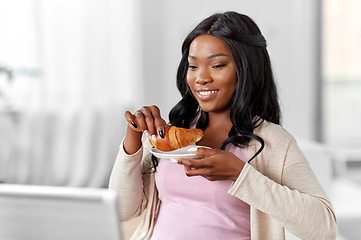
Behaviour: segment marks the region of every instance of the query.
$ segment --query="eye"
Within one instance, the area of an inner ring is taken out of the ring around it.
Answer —
[[[219,69],[227,65],[224,63],[220,63],[222,64],[217,64],[212,67],[214,69]]]
[[[195,70],[197,67],[193,65],[189,65],[188,68],[191,70]]]

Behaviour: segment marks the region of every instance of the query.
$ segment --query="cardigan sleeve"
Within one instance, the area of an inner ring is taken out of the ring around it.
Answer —
[[[148,195],[148,191],[149,177],[147,173],[143,174],[150,166],[145,159],[150,157],[149,151],[150,147],[148,143],[143,141],[142,147],[135,153],[129,156],[123,149],[124,138],[120,146],[118,154],[111,173],[109,184],[109,189],[115,190],[118,196],[118,207],[121,221],[126,221],[131,219],[140,215],[147,205]]]
[[[246,164],[238,178],[229,189],[229,193],[239,198],[249,204],[253,207],[269,215],[290,232],[302,239],[335,239],[337,234],[337,228],[335,215],[331,204],[326,195],[293,137],[292,137],[286,151],[284,162],[287,162],[289,158],[292,164],[285,164],[282,173],[281,182],[279,183],[266,176],[251,165]],[[262,159],[256,159],[252,161],[261,161]]]

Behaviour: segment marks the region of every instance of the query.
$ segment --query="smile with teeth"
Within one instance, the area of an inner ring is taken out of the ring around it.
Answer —
[[[217,92],[219,91],[217,90],[212,90],[210,91],[202,91],[198,92],[199,95],[204,96],[208,96]]]

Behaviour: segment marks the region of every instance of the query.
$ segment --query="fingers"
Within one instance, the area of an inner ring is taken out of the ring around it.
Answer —
[[[208,157],[216,154],[217,152],[217,150],[216,149],[212,149],[203,147],[197,147],[199,148],[194,148],[194,151],[193,148],[192,148],[188,150],[195,154],[202,156],[204,156]]]
[[[163,133],[164,129],[167,125],[167,124],[161,116],[159,108],[157,106],[153,105],[154,106],[146,106],[138,110],[133,114],[128,111],[126,111],[125,116],[126,119],[130,125],[131,128],[136,131],[145,133],[155,137],[159,132]]]
[[[125,117],[127,121],[130,125],[129,126],[135,131],[140,132],[143,131],[139,128],[138,127],[138,126],[135,120],[135,116],[128,111],[125,112]]]
[[[240,159],[232,153],[218,149],[205,149],[203,148],[193,152],[207,157],[200,159],[193,159],[195,160],[181,158],[177,159],[178,163],[184,165],[185,169],[186,176],[202,176],[211,181],[218,180],[231,180],[235,181],[238,177],[243,168],[245,163]]]
[[[210,159],[206,158],[198,159],[193,159],[177,158],[178,163],[183,165],[188,168],[193,169],[198,168],[204,168],[211,167],[212,165]]]
[[[191,152],[203,157],[200,159],[193,159],[181,158],[177,158],[178,163],[184,165],[185,167],[192,168],[203,168],[212,167],[213,163],[213,159],[208,157],[214,156],[213,155],[217,154],[218,149],[205,148],[203,147],[197,148],[195,146],[194,151],[192,148],[188,150],[192,151]]]
[[[213,167],[212,169],[213,164],[211,159],[207,158],[199,159],[190,160],[192,159],[177,158],[178,164],[180,164],[184,165],[186,175],[190,177],[193,176],[202,176],[208,179],[209,180],[214,180],[212,179],[213,173],[212,175]]]

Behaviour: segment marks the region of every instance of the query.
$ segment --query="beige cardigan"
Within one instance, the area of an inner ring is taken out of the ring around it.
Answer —
[[[252,240],[276,240],[285,239],[284,228],[295,235],[302,239],[313,239],[317,240],[328,239],[336,239],[337,233],[337,227],[336,218],[331,204],[292,135],[279,126],[265,121],[262,125],[255,129],[254,133],[262,138],[265,143],[265,148],[250,164],[246,164],[238,178],[230,187],[229,193],[239,198],[251,206],[251,234]],[[141,149],[133,155],[127,155],[121,146],[110,179],[109,188],[116,190],[118,194],[120,215],[123,222],[138,216],[145,210],[145,214],[132,239],[150,239],[154,225],[154,218],[159,208],[160,203],[155,185],[154,173],[141,174],[150,168],[151,156],[149,152],[151,145],[145,140]],[[249,156],[252,157],[261,146],[259,141],[251,140],[249,146]]]

